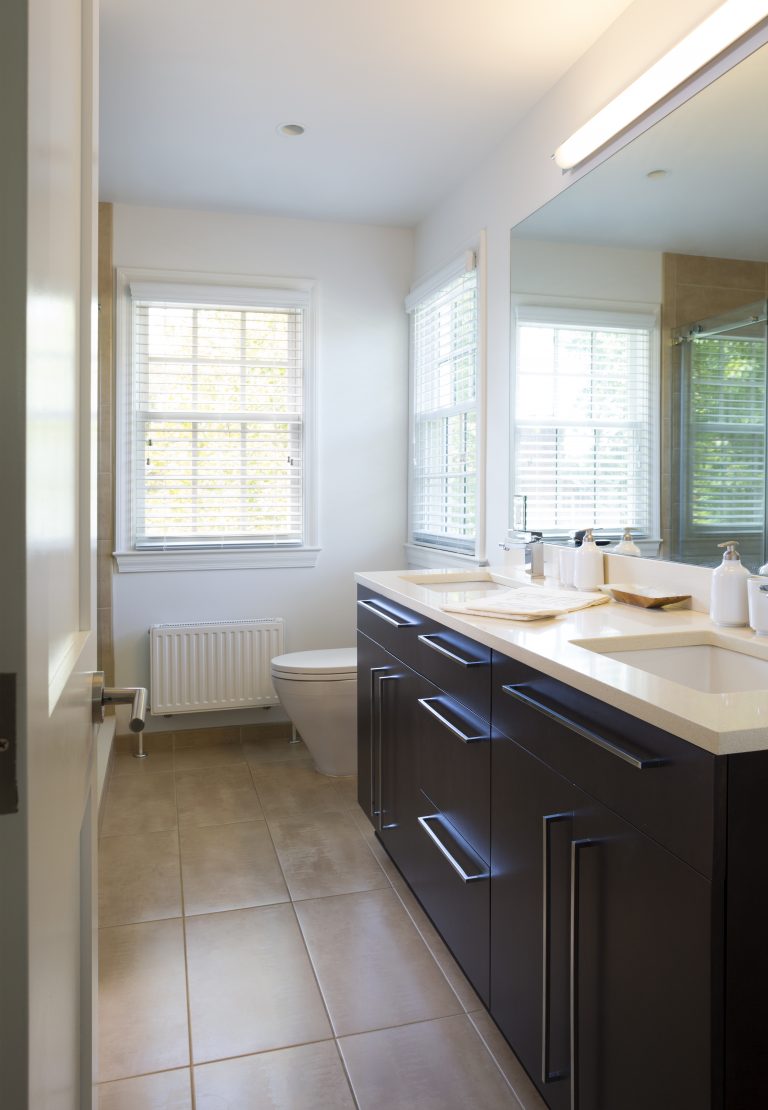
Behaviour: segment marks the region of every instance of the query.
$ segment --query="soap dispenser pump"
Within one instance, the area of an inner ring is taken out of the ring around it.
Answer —
[[[575,549],[573,560],[573,583],[576,589],[585,590],[594,590],[604,583],[603,555],[595,543],[592,529],[586,529],[581,545]]]
[[[737,549],[737,541],[727,541],[717,546],[725,549],[721,564],[713,571],[711,588],[710,617],[715,624],[725,627],[740,627],[748,624],[748,604],[747,581],[749,577],[749,570],[742,564]]]
[[[641,550],[633,541],[630,527],[625,527],[622,540],[613,548],[613,553],[634,556],[641,556]]]

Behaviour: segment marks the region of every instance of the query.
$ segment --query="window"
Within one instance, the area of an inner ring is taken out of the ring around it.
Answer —
[[[654,316],[543,308],[521,307],[516,315],[515,494],[525,496],[527,527],[555,535],[588,526],[612,530],[629,524],[642,537],[656,531],[655,461],[656,324]]]
[[[306,420],[310,297],[303,291],[209,287],[130,281],[127,292],[127,354],[122,393],[122,488],[123,546],[138,555],[241,554],[233,565],[308,565],[294,554],[308,551],[307,425]],[[253,558],[258,552],[269,555],[266,561]]]
[[[685,530],[687,536],[732,532],[740,536],[751,532],[763,536],[765,510],[765,481],[766,341],[763,334],[737,336],[722,334],[689,339],[684,350],[682,380],[683,402],[682,443],[683,493],[685,500]]]
[[[414,291],[405,303],[411,317],[411,434],[409,539],[412,543],[465,556],[478,555],[480,430],[478,352],[478,284],[474,253],[439,274],[435,281]]]

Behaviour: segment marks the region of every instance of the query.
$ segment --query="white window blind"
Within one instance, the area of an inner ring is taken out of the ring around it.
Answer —
[[[654,525],[653,467],[655,402],[653,384],[653,340],[656,321],[651,316],[528,307],[517,310],[515,433],[515,493],[526,496],[527,527],[552,533],[590,526],[613,530],[629,524],[641,534],[650,535]]]
[[[304,505],[304,358],[307,305],[300,294],[244,303],[242,292],[220,291],[221,303],[215,303],[216,291],[202,291],[197,299],[193,288],[168,296],[132,285],[131,359],[128,403],[132,541],[136,549],[196,548],[302,544]]]
[[[683,383],[685,415],[683,453],[684,490],[688,534],[735,531],[739,534],[751,531],[763,532],[765,507],[765,482],[766,342],[763,337],[736,337],[721,335],[689,340]]]
[[[412,450],[410,484],[410,537],[412,542],[472,556],[476,552],[478,499],[478,294],[474,255],[424,294],[415,293],[407,303],[411,316],[412,374]]]

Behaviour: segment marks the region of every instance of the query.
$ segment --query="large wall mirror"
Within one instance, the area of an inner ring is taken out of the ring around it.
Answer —
[[[514,392],[514,494],[526,497],[528,527],[558,534],[594,524],[608,532],[632,525],[649,540],[644,549],[670,559],[711,566],[719,561],[718,542],[738,538],[744,561],[752,571],[768,560],[766,496],[767,489],[766,299],[768,288],[768,49],[765,45],[511,231]]]

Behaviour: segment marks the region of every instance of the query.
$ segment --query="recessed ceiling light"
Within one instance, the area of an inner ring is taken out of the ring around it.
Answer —
[[[666,177],[669,171],[662,169],[655,169],[647,173],[647,178],[651,180],[658,180]]]
[[[287,123],[278,126],[277,129],[278,134],[290,137],[295,137],[304,134],[305,129],[302,125],[295,123]]]

